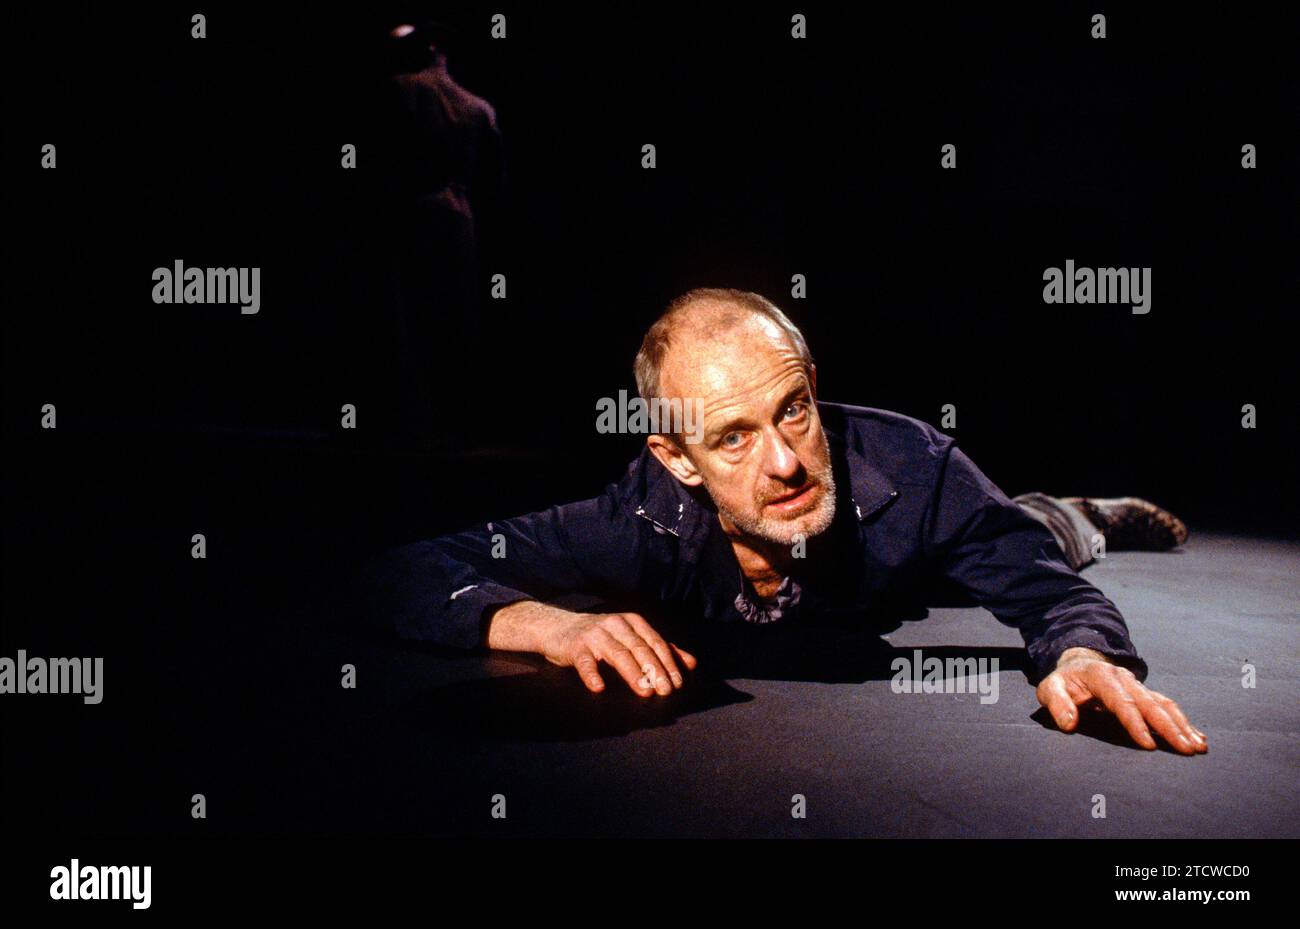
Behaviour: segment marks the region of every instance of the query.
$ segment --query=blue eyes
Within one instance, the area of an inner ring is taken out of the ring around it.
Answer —
[[[795,401],[784,408],[782,420],[797,420],[807,413],[808,405],[806,401]],[[724,436],[720,444],[723,448],[735,449],[740,447],[744,439],[744,432],[731,432]]]

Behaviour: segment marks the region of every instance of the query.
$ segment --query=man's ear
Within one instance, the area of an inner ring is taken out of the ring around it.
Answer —
[[[817,373],[815,364],[810,363],[808,371],[811,392],[813,400],[815,401],[817,397]]]
[[[687,487],[701,486],[703,480],[694,464],[687,456],[684,449],[669,437],[652,433],[646,438],[647,445],[652,453],[677,480]]]

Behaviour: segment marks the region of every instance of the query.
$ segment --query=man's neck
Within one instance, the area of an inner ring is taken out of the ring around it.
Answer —
[[[720,523],[731,544],[743,574],[749,581],[758,595],[765,599],[774,596],[790,569],[793,557],[789,548],[746,537],[727,520],[719,516]]]

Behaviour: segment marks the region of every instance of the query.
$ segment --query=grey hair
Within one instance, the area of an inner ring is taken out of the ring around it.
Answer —
[[[741,314],[752,313],[768,319],[775,323],[785,332],[807,370],[811,370],[813,361],[805,339],[800,331],[778,307],[760,294],[728,288],[697,288],[674,299],[646,333],[634,362],[634,374],[639,395],[644,400],[649,401],[659,396],[661,367],[671,344],[673,334],[691,306],[703,302],[729,305],[736,308],[737,313],[725,323],[738,322]]]

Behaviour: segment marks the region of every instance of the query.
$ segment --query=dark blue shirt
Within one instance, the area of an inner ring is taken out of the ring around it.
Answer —
[[[1078,645],[1104,653],[1145,680],[1148,666],[1137,655],[1118,607],[1069,566],[1051,531],[1016,505],[944,434],[920,420],[885,410],[818,402],[830,446],[839,499],[831,529],[807,542],[806,553],[772,602],[758,601],[745,580],[710,499],[698,489],[684,487],[644,448],[622,478],[597,497],[510,519],[490,521],[462,532],[395,548],[369,565],[367,610],[390,622],[404,638],[466,648],[485,646],[487,620],[496,608],[525,599],[547,600],[577,592],[700,622],[797,622],[870,623],[900,609],[941,602],[984,606],[999,621],[1018,630],[1040,675],[1050,673],[1063,650]]]

